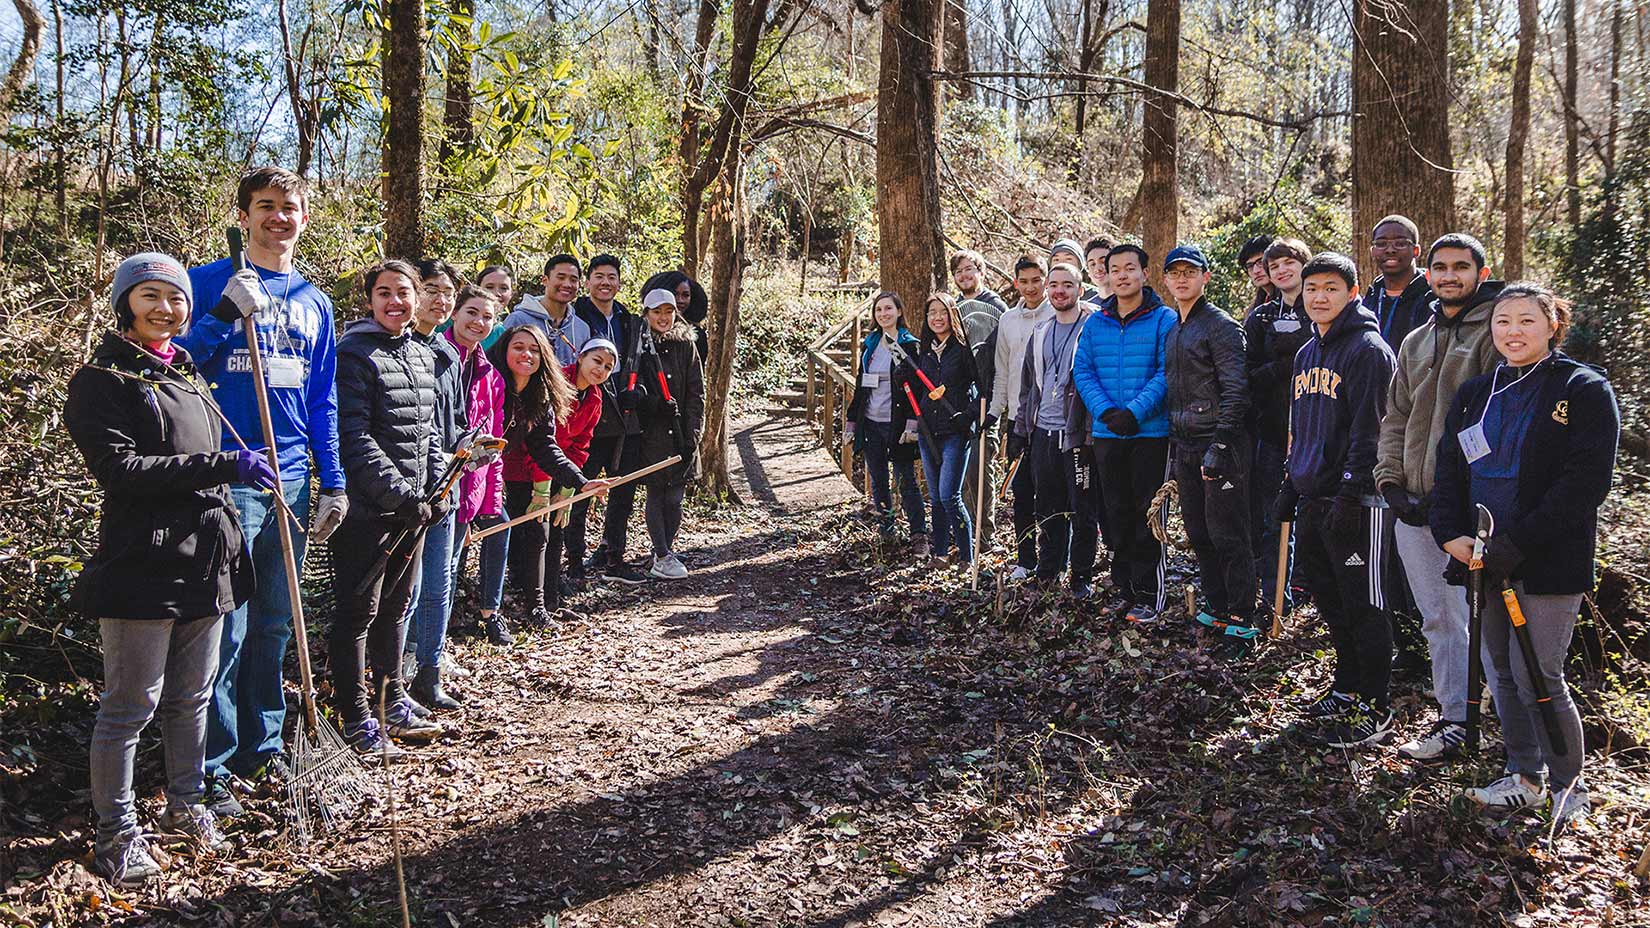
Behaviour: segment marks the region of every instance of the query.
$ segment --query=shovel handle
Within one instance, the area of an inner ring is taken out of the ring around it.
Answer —
[[[1288,555],[1293,522],[1286,521],[1280,523],[1280,537],[1277,561],[1272,621],[1269,637],[1276,639],[1283,635],[1282,619],[1287,592],[1288,574]]]

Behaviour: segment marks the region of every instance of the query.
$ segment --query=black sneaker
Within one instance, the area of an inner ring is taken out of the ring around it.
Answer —
[[[1360,701],[1347,711],[1330,727],[1324,742],[1331,748],[1352,748],[1379,743],[1390,734],[1394,714],[1389,710],[1382,710]]]
[[[209,776],[205,777],[202,803],[216,818],[229,819],[243,814],[245,810],[232,789],[232,778],[228,776]]]
[[[1086,581],[1078,580],[1072,580],[1070,587],[1070,592],[1073,598],[1080,600],[1087,600],[1093,597],[1094,591],[1092,584]]]
[[[1356,700],[1351,695],[1332,690],[1311,701],[1304,701],[1298,704],[1299,711],[1308,718],[1317,719],[1335,718],[1356,704]]]
[[[514,645],[515,639],[502,612],[496,612],[485,618],[485,624],[486,636],[491,643],[499,646],[508,647]]]
[[[585,574],[594,577],[602,576],[608,565],[608,553],[605,545],[596,549],[584,563]]]
[[[620,561],[615,564],[611,564],[606,567],[602,575],[608,579],[615,580],[630,585],[638,585],[648,582],[648,575],[631,564]]]

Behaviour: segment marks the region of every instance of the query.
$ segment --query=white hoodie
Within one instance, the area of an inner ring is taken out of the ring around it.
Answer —
[[[1022,303],[1004,313],[998,322],[995,355],[995,373],[990,413],[1004,422],[1017,419],[1020,393],[1021,370],[1027,345],[1034,329],[1039,323],[1055,316],[1052,307],[1046,298],[1039,306],[1027,310]]]

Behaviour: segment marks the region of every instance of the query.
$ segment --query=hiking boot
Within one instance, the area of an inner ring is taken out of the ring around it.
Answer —
[[[345,726],[344,736],[353,750],[364,759],[374,762],[385,760],[396,762],[404,759],[406,753],[386,737],[376,720],[368,718]]]
[[[411,700],[404,700],[391,705],[386,714],[387,728],[388,734],[394,739],[416,743],[429,743],[441,734],[441,727],[419,717],[412,709]]]
[[[1510,812],[1538,805],[1549,797],[1545,784],[1530,786],[1521,775],[1509,774],[1484,787],[1468,788],[1463,795],[1486,811]]]
[[[1082,601],[1092,598],[1094,594],[1094,589],[1092,584],[1086,581],[1073,579],[1070,583],[1069,588],[1070,595],[1075,599]]]
[[[1552,797],[1552,813],[1555,826],[1560,831],[1568,827],[1586,822],[1590,808],[1590,800],[1587,787],[1578,780],[1571,787],[1556,791]]]
[[[1322,696],[1309,701],[1303,701],[1298,704],[1299,712],[1311,719],[1322,719],[1333,718],[1340,715],[1355,704],[1355,700],[1351,695],[1332,690]]]
[[[511,647],[516,641],[502,612],[496,612],[484,618],[485,629],[487,638],[492,644],[504,647]]]
[[[1425,737],[1408,741],[1397,748],[1399,755],[1413,761],[1428,762],[1445,760],[1460,754],[1466,741],[1467,731],[1463,724],[1440,718],[1431,728]]]
[[[411,691],[418,700],[435,710],[450,711],[461,708],[461,703],[442,688],[439,666],[420,667],[412,683]]]
[[[606,567],[603,576],[610,580],[614,580],[629,585],[639,585],[647,582],[648,576],[636,567],[621,560],[610,564]]]
[[[1325,739],[1325,744],[1332,748],[1354,748],[1383,741],[1390,733],[1394,714],[1389,710],[1382,710],[1360,701],[1344,712],[1331,728]]]
[[[663,580],[672,580],[683,579],[688,576],[688,570],[674,554],[666,554],[662,557],[656,557],[654,562],[649,572],[649,576]]]
[[[200,850],[207,852],[221,852],[229,850],[232,845],[220,830],[214,815],[203,804],[194,804],[185,806],[168,804],[158,820],[161,827],[166,832],[184,835],[192,840]]]
[[[929,536],[925,534],[912,535],[912,556],[917,559],[925,559],[931,557],[931,544]]]
[[[215,816],[220,819],[231,819],[244,813],[244,808],[235,795],[231,787],[232,779],[228,774],[217,776],[210,775],[205,778],[202,804]]]
[[[106,840],[99,838],[94,844],[94,870],[111,882],[121,886],[138,886],[161,874],[170,861],[169,855],[152,842],[151,838],[140,831],[134,831]]]

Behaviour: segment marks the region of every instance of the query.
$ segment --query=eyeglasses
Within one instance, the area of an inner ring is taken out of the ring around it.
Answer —
[[[440,296],[450,298],[456,294],[456,289],[449,287],[443,287],[435,285],[427,285],[421,288],[422,293],[428,296]]]
[[[1372,247],[1380,249],[1396,249],[1413,248],[1416,243],[1413,239],[1403,238],[1381,238],[1375,239],[1372,243]]]
[[[1243,265],[1244,269],[1251,272],[1257,269],[1264,269],[1265,265],[1265,258],[1262,256],[1250,260]]]
[[[1185,280],[1194,279],[1204,272],[1199,269],[1191,266],[1177,266],[1170,269],[1165,272],[1165,277],[1169,279],[1180,280]]]

